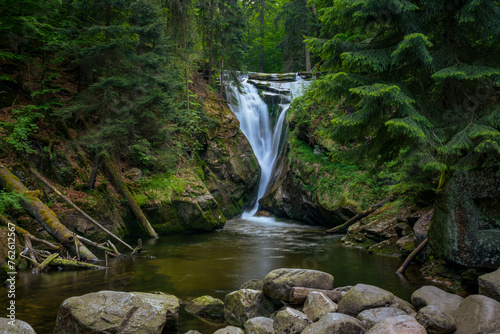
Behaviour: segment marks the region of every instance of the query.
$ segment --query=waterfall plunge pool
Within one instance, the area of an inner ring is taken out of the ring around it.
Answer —
[[[343,247],[340,236],[324,234],[325,228],[308,226],[288,221],[272,221],[268,219],[252,218],[247,220],[237,219],[228,221],[224,229],[210,233],[194,234],[177,234],[144,241],[144,250],[142,255],[113,260],[107,270],[64,271],[36,274],[26,271],[18,273],[16,284],[16,318],[30,323],[38,334],[52,333],[59,306],[66,298],[104,290],[153,292],[160,291],[173,294],[182,300],[178,333],[184,333],[192,328],[206,334],[212,333],[219,327],[205,323],[184,311],[185,301],[204,295],[210,295],[223,300],[226,294],[239,289],[242,284],[251,279],[262,279],[269,271],[279,268],[300,268],[321,270],[332,274],[335,278],[335,287],[365,283],[381,287],[408,301],[412,292],[429,282],[421,278],[417,266],[410,266],[406,272],[406,279],[401,279],[395,272],[402,262],[398,258],[368,254],[365,250]],[[3,286],[0,295],[0,305],[7,305],[7,287]]]

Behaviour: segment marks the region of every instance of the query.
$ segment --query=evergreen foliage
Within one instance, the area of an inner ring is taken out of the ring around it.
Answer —
[[[500,73],[500,58],[493,56],[499,54],[500,4],[494,1],[450,1],[446,0],[414,1],[385,0],[335,1],[314,0],[320,19],[323,24],[322,38],[309,38],[306,43],[321,57],[320,70],[331,72],[313,85],[312,98],[340,106],[328,129],[330,136],[341,143],[356,143],[348,158],[360,161],[376,161],[378,166],[397,161],[419,169],[444,173],[463,168],[476,168],[499,164],[500,130],[498,119],[498,80]]]

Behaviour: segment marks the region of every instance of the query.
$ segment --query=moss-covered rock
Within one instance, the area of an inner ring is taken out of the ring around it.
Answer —
[[[386,290],[370,285],[362,284],[358,284],[350,289],[338,304],[338,312],[354,316],[356,316],[363,311],[367,309],[390,306],[394,301],[394,294]]]
[[[220,299],[214,298],[210,296],[203,296],[196,298],[187,303],[185,310],[189,313],[202,317],[205,317],[215,319],[222,319],[224,316],[224,303]]]
[[[246,321],[252,318],[261,316],[268,317],[274,312],[274,304],[260,291],[248,289],[242,289],[237,291],[227,294],[224,301],[224,315],[225,319],[229,324],[240,327],[243,327]]]
[[[480,267],[497,268],[500,264],[500,213],[500,171],[497,167],[478,171],[463,171],[457,172],[452,176],[447,185],[437,196],[435,208],[429,231],[429,239],[432,252],[445,260],[465,266],[472,267]]]

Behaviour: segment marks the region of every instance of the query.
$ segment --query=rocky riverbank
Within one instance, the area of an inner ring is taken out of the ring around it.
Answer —
[[[410,334],[425,333],[486,334],[500,332],[500,269],[479,279],[480,294],[463,297],[447,292],[433,286],[423,286],[413,293],[410,301],[402,300],[389,291],[371,285],[363,284],[334,288],[334,277],[328,273],[312,270],[282,268],[271,271],[261,280],[253,280],[246,283],[239,290],[227,294],[223,301],[209,296],[203,296],[184,303],[174,296],[159,292],[154,293],[103,291],[69,298],[62,303],[58,314],[54,333],[157,333],[175,331],[178,325],[181,305],[185,303],[185,311],[220,328],[213,334],[289,334],[356,333],[380,334],[387,333]],[[16,319],[16,327],[9,326],[8,319],[0,319],[1,326],[0,333],[18,333],[29,334],[36,333],[25,323]],[[200,333],[194,329],[187,332],[191,334]]]

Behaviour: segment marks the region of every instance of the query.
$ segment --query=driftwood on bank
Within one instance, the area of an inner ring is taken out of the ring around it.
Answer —
[[[154,238],[158,238],[157,234],[144,214],[142,210],[132,195],[127,186],[123,181],[120,175],[110,158],[106,156],[102,157],[104,167],[110,176],[114,185],[121,194],[125,199],[129,207],[135,216],[139,221],[144,230],[148,236]]]
[[[132,251],[135,249],[133,248],[103,226],[87,214],[76,205],[68,198],[55,188],[47,179],[42,176],[34,169],[30,168],[31,173],[41,181],[52,190],[68,204],[71,206],[81,214],[88,220],[100,229],[113,238],[118,241]]]
[[[425,238],[418,247],[413,250],[409,255],[401,266],[396,272],[398,274],[403,274],[415,256],[426,246],[428,242],[428,238]]]
[[[326,290],[310,288],[300,287],[293,287],[290,292],[290,304],[301,304],[305,302],[309,293],[314,292],[320,292],[330,299],[334,302],[338,302],[341,297],[341,292],[333,290]]]
[[[77,239],[76,243],[78,251],[75,246],[75,239],[73,233],[65,226],[61,223],[55,213],[49,208],[15,176],[4,166],[0,164],[0,185],[8,191],[18,193],[21,195],[19,200],[24,209],[28,212],[40,222],[46,231],[62,244],[71,253],[77,255],[83,260],[90,261],[98,261],[98,258],[86,247]]]
[[[44,245],[49,249],[53,250],[57,250],[61,249],[57,246],[48,241],[41,239],[37,238],[27,231],[11,222],[5,217],[1,215],[0,216],[0,223],[1,223],[6,226],[9,226],[9,222],[10,223],[15,226],[15,229],[18,234],[24,238],[28,237],[31,241],[39,243]]]
[[[387,196],[385,199],[369,208],[369,209],[363,211],[350,219],[346,222],[340,225],[330,229],[325,232],[331,234],[345,232],[349,227],[358,221],[364,218],[373,212],[384,206],[386,203],[392,200],[392,196]]]

